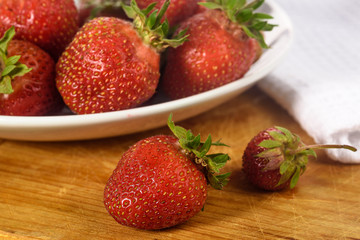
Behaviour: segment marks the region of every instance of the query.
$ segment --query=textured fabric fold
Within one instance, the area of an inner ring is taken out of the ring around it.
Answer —
[[[259,83],[260,88],[272,97],[290,113],[300,124],[307,133],[318,143],[348,144],[360,148],[360,142],[360,30],[360,22],[357,17],[360,10],[360,1],[356,0],[339,1],[329,0],[325,2],[321,0],[305,0],[299,1],[277,0],[278,4],[286,10],[293,24],[294,30],[294,40],[290,50],[284,61],[269,75]],[[336,149],[327,151],[332,159],[345,163],[360,163],[360,149],[356,153],[346,150]]]

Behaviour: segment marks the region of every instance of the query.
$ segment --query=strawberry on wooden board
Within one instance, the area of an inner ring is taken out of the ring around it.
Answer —
[[[161,135],[149,137],[138,142],[127,150],[123,155],[108,181],[104,191],[104,203],[107,210],[114,219],[121,224],[137,228],[150,230],[167,228],[185,222],[199,212],[204,206],[207,197],[208,183],[216,189],[221,189],[228,181],[230,173],[218,174],[220,170],[230,158],[227,154],[207,154],[212,145],[226,146],[218,141],[213,143],[210,134],[205,142],[200,142],[200,135],[194,136],[191,131],[175,125],[170,114],[168,124],[175,136]]]
[[[29,41],[37,45],[57,59],[67,45],[72,39],[78,29],[78,13],[73,0],[0,0],[0,35],[3,35],[11,26],[15,26],[16,34],[15,38]]]
[[[334,145],[330,144],[324,145],[305,145],[297,135],[282,127],[273,127],[262,131],[255,136],[248,144],[244,152],[243,159],[243,170],[248,180],[255,186],[262,189],[272,191],[281,190],[289,187],[293,188],[296,184],[300,176],[305,170],[310,156],[317,158],[314,149],[337,148],[343,148],[353,151],[357,151],[354,147],[346,145]]]
[[[12,40],[15,34],[14,27],[11,27],[0,41],[0,70],[1,74],[0,89],[0,115],[30,116],[45,115],[56,112],[63,107],[63,103],[55,85],[55,64],[52,58],[44,51],[34,44],[23,40]]]
[[[154,5],[143,10],[139,9],[135,1],[131,1],[131,6],[124,6],[124,10],[130,18],[134,19],[133,23],[118,18],[104,17],[95,18],[83,26],[60,58],[57,64],[57,75],[56,80],[58,89],[68,107],[74,112],[80,114],[96,113],[114,111],[136,107],[140,105],[153,96],[158,84],[160,73],[159,67],[160,61],[159,53],[169,46],[175,47],[183,43],[186,37],[182,31],[175,39],[165,39],[169,28],[167,21],[161,23],[160,21],[169,4],[168,0],[159,12],[155,11],[147,17]]]
[[[195,13],[198,8],[198,0],[171,0],[171,3],[165,15],[165,16],[169,22],[170,26],[174,26],[178,24],[195,14]],[[140,8],[144,8],[148,6],[149,4],[156,3],[155,9],[160,9],[163,4],[164,4],[165,0],[161,0],[157,1],[153,0],[136,0],[136,1]]]
[[[264,21],[272,17],[266,14],[254,12],[264,1],[258,0],[248,4],[242,0],[225,0],[221,1],[215,0],[212,2],[203,2],[199,3],[211,9],[196,14],[180,24],[178,31],[187,29],[188,39],[183,45],[175,49],[168,49],[166,64],[162,78],[164,92],[173,99],[182,98],[213,89],[241,78],[248,70],[261,53],[261,47],[267,47],[262,35],[262,31],[271,30],[275,26]]]

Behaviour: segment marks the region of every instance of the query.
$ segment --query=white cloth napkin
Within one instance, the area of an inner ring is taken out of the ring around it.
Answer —
[[[337,161],[345,163],[360,163],[360,22],[359,18],[360,6],[360,0],[347,0],[343,1],[335,0],[303,0],[299,1],[277,0],[276,2],[287,12],[293,24],[294,30],[294,40],[290,50],[284,61],[268,76],[259,83],[260,88],[272,97],[290,113],[299,123],[302,127],[317,143],[348,144],[358,148],[357,153],[341,149],[327,150],[330,157]]]

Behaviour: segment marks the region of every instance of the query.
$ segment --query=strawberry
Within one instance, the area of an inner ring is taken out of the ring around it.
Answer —
[[[195,14],[196,10],[198,9],[198,5],[197,4],[198,0],[172,0],[167,12],[166,12],[165,16],[169,22],[170,26],[174,26],[178,24]],[[156,1],[154,0],[136,0],[136,1],[140,8],[144,8],[148,6],[149,4],[156,3],[155,7],[156,9],[160,9],[163,4],[164,4],[165,0]]]
[[[55,64],[50,55],[45,52],[36,45],[26,41],[20,40],[12,40],[15,34],[14,27],[11,27],[0,41],[0,50],[1,54],[0,61],[0,70],[1,74],[0,89],[0,115],[7,115],[28,116],[43,115],[52,113],[60,109],[63,105],[59,94],[55,85]]]
[[[121,19],[110,17],[101,17],[93,19],[82,27],[60,58],[57,64],[57,75],[56,80],[58,89],[65,102],[73,112],[80,114],[106,112],[132,108],[140,105],[153,96],[158,84],[160,73],[159,67],[160,57],[159,53],[169,46],[176,47],[184,41],[186,36],[182,33],[175,39],[165,39],[169,28],[167,22],[159,23],[169,3],[168,1],[159,12],[155,12],[148,17],[146,17],[152,9],[152,7],[140,11],[134,0],[129,5],[124,7],[125,12],[134,20],[133,24]]]
[[[173,99],[182,98],[213,89],[238,79],[242,77],[248,70],[261,53],[261,47],[267,47],[262,36],[261,31],[271,30],[274,26],[262,20],[272,18],[268,14],[254,13],[252,12],[261,5],[263,1],[257,0],[249,4],[245,5],[245,1],[238,0],[232,1],[228,0],[220,1],[216,1],[212,2],[201,2],[199,3],[212,9],[205,11],[201,11],[180,24],[178,31],[187,29],[188,39],[183,45],[175,49],[169,49],[167,56],[167,63],[162,77],[164,92]]]
[[[0,35],[4,34],[6,30],[15,25],[16,35],[15,39],[27,40],[37,45],[52,55],[56,59],[60,55],[67,45],[72,39],[78,28],[78,14],[73,0],[0,0]]]
[[[221,189],[228,181],[229,173],[216,175],[229,159],[227,154],[207,154],[212,145],[225,146],[219,141],[212,143],[210,134],[205,142],[200,142],[200,135],[194,136],[191,131],[175,125],[169,116],[168,125],[176,137],[164,135],[153,136],[139,141],[124,153],[117,166],[108,180],[104,192],[104,203],[107,210],[114,219],[121,224],[137,228],[150,230],[166,228],[185,222],[199,212],[203,207],[206,201],[208,188],[207,183],[217,189]]]
[[[294,188],[300,176],[305,170],[310,156],[317,158],[314,149],[333,148],[344,148],[349,150],[356,151],[354,147],[346,145],[305,145],[297,135],[282,127],[273,127],[262,131],[255,136],[248,144],[244,152],[243,159],[243,169],[247,178],[251,183],[259,188],[272,191],[281,190],[289,187]]]

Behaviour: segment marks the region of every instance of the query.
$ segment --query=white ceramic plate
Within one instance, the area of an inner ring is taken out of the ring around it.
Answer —
[[[35,117],[0,116],[0,138],[20,140],[39,141],[62,141],[91,139],[108,137],[129,134],[147,130],[165,125],[170,112],[173,113],[175,121],[179,121],[199,114],[219,105],[243,92],[260,80],[278,65],[279,61],[283,58],[291,43],[293,34],[291,22],[286,14],[275,2],[268,0],[260,11],[270,13],[274,18],[272,23],[280,25],[272,31],[265,33],[266,42],[272,47],[265,51],[259,60],[254,64],[250,70],[243,78],[213,90],[189,97],[174,101],[170,101],[160,94],[156,96],[145,106],[132,109],[113,112],[85,115],[67,115]]]

